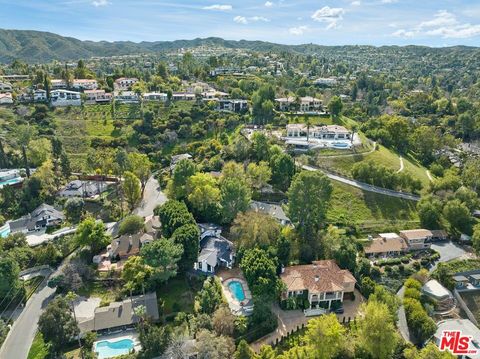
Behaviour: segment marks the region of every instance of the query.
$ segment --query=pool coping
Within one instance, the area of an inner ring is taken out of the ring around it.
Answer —
[[[234,315],[250,315],[253,307],[252,295],[247,283],[244,279],[237,277],[232,277],[227,279],[222,282],[222,286],[223,292],[228,304],[230,309]],[[242,302],[238,301],[231,292],[228,286],[231,282],[235,282],[235,281],[240,283],[244,292],[245,298],[243,306]]]
[[[92,351],[97,353],[96,349],[96,345],[100,342],[105,341],[115,342],[120,341],[126,339],[130,339],[135,343],[133,348],[137,354],[142,348],[139,339],[138,333],[134,330],[128,330],[120,332],[102,335],[98,336],[96,341],[93,344]],[[108,358],[114,358],[113,356]]]

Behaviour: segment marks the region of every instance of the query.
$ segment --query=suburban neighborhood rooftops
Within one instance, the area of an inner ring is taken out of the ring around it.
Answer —
[[[396,233],[391,232],[389,233],[381,233],[380,232],[379,237],[384,238],[390,239],[393,238],[399,238],[400,236]]]
[[[432,233],[430,230],[424,229],[414,229],[412,230],[404,230],[400,231],[400,235],[409,240],[422,239],[428,237],[432,237]]]
[[[345,126],[335,125],[324,125],[322,126],[310,126],[309,129],[310,132],[320,132],[341,133],[349,133],[351,132],[344,127]],[[307,125],[305,124],[288,124],[287,127],[287,132],[290,131],[297,131],[306,132],[307,130]]]
[[[281,222],[288,223],[290,222],[290,220],[286,215],[282,207],[279,205],[256,201],[252,201],[251,204],[251,208],[253,211],[262,213],[267,214]]]
[[[453,280],[459,282],[469,281],[468,280],[468,278],[462,275],[455,275],[457,276],[453,276]]]
[[[145,307],[147,317],[149,317],[154,321],[159,319],[159,317],[156,292],[152,292],[144,295],[137,296],[123,300],[124,301],[110,303],[110,305],[105,307],[98,307],[95,309],[93,317],[79,323],[80,332],[97,331],[124,326],[126,326],[137,323],[140,318],[135,313],[135,308],[141,306]]]
[[[356,280],[349,271],[340,269],[334,260],[320,260],[307,265],[299,265],[286,267],[280,277],[285,284],[288,291],[295,291],[308,290],[312,292],[326,292],[343,291],[345,283],[356,283]]]
[[[233,243],[229,241],[225,238],[221,236],[217,237],[206,237],[200,241],[201,253],[200,251],[199,260],[205,259],[211,255],[215,255],[219,259],[227,262],[231,261],[231,256],[233,248]]]
[[[47,204],[43,204],[38,207],[31,213],[16,220],[10,221],[9,224],[11,232],[23,231],[25,229],[29,231],[32,231],[39,227],[45,227],[49,221],[62,221],[66,218],[63,213],[57,210],[52,206]]]
[[[376,238],[371,241],[365,248],[365,253],[370,254],[378,253],[395,252],[399,252],[404,250],[408,247],[403,238],[397,237],[386,237]]]
[[[442,286],[437,280],[433,279],[429,281],[422,287],[422,291],[426,294],[438,300],[443,300],[448,298],[452,296],[452,294],[443,286]]]

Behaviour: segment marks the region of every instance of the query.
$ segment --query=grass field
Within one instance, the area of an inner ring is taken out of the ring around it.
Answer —
[[[41,333],[37,332],[35,336],[34,340],[28,354],[28,359],[42,359],[47,358],[49,352],[47,344],[44,342],[43,337]]]
[[[192,313],[194,310],[194,299],[196,292],[195,290],[191,288],[187,281],[184,277],[178,276],[168,281],[168,283],[157,289],[157,298],[163,302],[163,313],[166,315],[176,312],[181,312]]]
[[[354,224],[363,232],[404,229],[417,227],[419,224],[418,214],[416,210],[416,202],[364,191],[332,180],[334,189],[327,214],[327,222],[335,224]]]

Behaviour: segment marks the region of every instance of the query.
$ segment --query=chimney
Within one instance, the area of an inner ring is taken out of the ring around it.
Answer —
[[[318,282],[320,278],[318,275],[315,275],[315,282]]]

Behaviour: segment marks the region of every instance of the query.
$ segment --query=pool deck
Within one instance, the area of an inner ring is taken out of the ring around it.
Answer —
[[[134,330],[126,330],[128,331],[117,332],[119,333],[114,333],[106,335],[102,335],[97,338],[98,340],[94,342],[93,347],[93,351],[95,351],[97,343],[104,341],[116,342],[125,339],[131,339],[134,343],[134,348],[135,352],[139,352],[142,348],[138,337],[139,337],[138,333]]]
[[[217,274],[222,284],[223,294],[226,299],[230,309],[234,315],[243,315],[247,316],[252,314],[253,310],[253,304],[252,295],[243,274],[239,268],[235,268],[231,269],[221,269]],[[245,296],[245,301],[240,302],[233,296],[228,285],[231,281],[237,281],[241,283]]]

